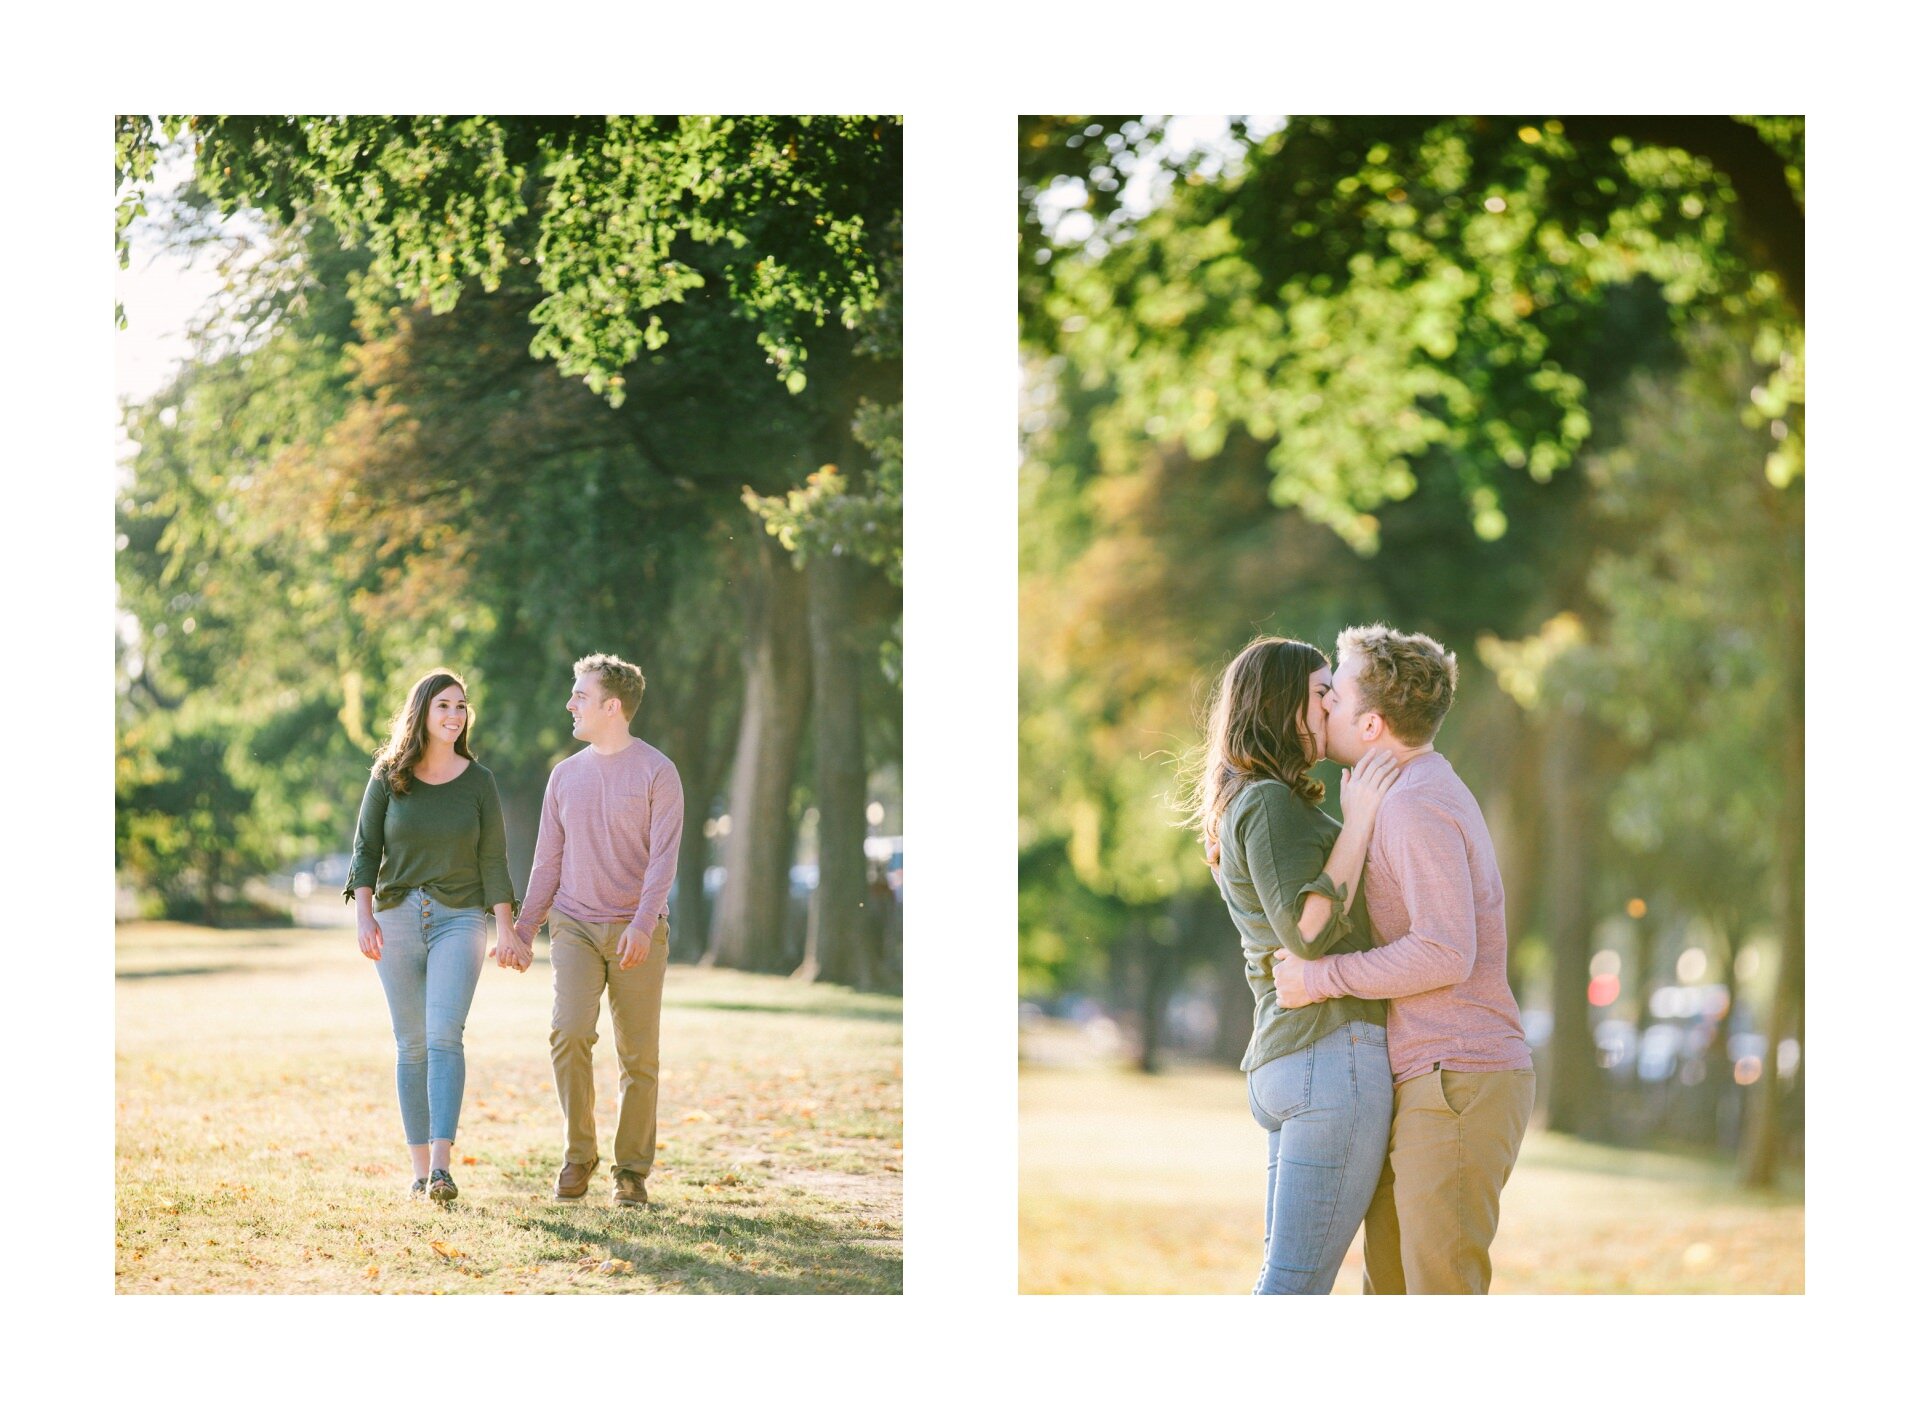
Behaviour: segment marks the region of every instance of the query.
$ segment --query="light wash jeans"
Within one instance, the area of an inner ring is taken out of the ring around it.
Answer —
[[[389,1007],[396,1045],[396,1083],[407,1145],[454,1139],[464,1090],[464,1024],[477,986],[486,947],[486,913],[481,907],[448,908],[423,889],[408,890],[396,906],[375,912],[382,934],[382,955],[376,965]]]
[[[1257,1294],[1327,1294],[1372,1200],[1387,1152],[1394,1097],[1384,1026],[1353,1020],[1306,1048],[1274,1058],[1248,1074],[1249,1106],[1255,1118],[1269,1133],[1265,1241],[1262,1270],[1253,1290]]]

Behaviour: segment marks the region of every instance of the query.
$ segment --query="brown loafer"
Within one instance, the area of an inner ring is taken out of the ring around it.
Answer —
[[[597,1157],[587,1163],[581,1164],[568,1161],[562,1167],[556,1179],[553,1194],[554,1200],[569,1201],[581,1199],[588,1191],[592,1174],[599,1164]]]
[[[649,1203],[644,1178],[630,1171],[616,1170],[614,1174],[614,1185],[611,1203],[622,1206],[644,1206]]]

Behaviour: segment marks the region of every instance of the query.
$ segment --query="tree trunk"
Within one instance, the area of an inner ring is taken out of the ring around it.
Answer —
[[[804,602],[788,553],[755,526],[743,581],[743,706],[729,793],[730,830],[725,849],[727,871],[714,922],[714,937],[705,962],[758,970],[776,969],[783,946],[792,851],[791,802],[810,685]]]
[[[866,833],[866,775],[861,713],[860,668],[853,603],[858,564],[842,554],[814,554],[805,570],[812,670],[815,687],[812,714],[818,820],[818,881],[812,900],[803,961],[795,977],[868,987],[878,984],[866,940],[868,892],[864,848]]]
[[[1741,1181],[1750,1188],[1771,1188],[1776,1182],[1780,1157],[1783,1097],[1778,1069],[1780,1042],[1799,1033],[1804,997],[1805,900],[1804,775],[1804,680],[1798,666],[1801,657],[1796,650],[1791,656],[1788,708],[1790,715],[1782,759],[1786,789],[1778,825],[1779,971],[1767,1029],[1767,1044],[1742,1153]]]
[[[218,848],[220,843],[216,840],[205,850],[201,869],[202,911],[206,925],[218,927],[222,922],[222,911],[219,895],[219,884],[222,875]]]
[[[1540,732],[1517,707],[1508,705],[1499,717],[1510,749],[1509,762],[1498,793],[1494,796],[1487,820],[1495,840],[1506,905],[1508,985],[1524,1008],[1526,999],[1519,966],[1523,939],[1534,930],[1540,890],[1541,834],[1538,783],[1540,776]]]
[[[722,646],[717,644],[704,655],[675,705],[683,720],[674,761],[681,777],[685,802],[685,819],[676,867],[677,889],[672,920],[673,934],[683,956],[694,961],[705,957],[709,945],[712,910],[705,891],[704,875],[713,844],[704,830],[719,781],[722,753],[715,740],[714,717],[720,711],[719,688]]]
[[[1586,793],[1582,782],[1584,723],[1571,709],[1558,705],[1551,713],[1542,768],[1543,811],[1545,815],[1544,861],[1549,879],[1548,928],[1553,957],[1552,1004],[1554,1025],[1550,1042],[1550,1078],[1546,1092],[1546,1124],[1550,1130],[1578,1134],[1592,1122],[1597,1073],[1588,1013],[1591,930],[1587,901]]]
[[[1140,1071],[1150,1074],[1159,1072],[1166,1008],[1178,966],[1178,950],[1171,935],[1162,933],[1171,930],[1171,923],[1163,914],[1152,918],[1140,917],[1134,927],[1141,956],[1141,991],[1140,1000],[1141,1040],[1138,1064]]]

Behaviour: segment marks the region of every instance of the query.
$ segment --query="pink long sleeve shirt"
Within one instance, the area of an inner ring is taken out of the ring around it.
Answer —
[[[682,787],[675,766],[660,750],[638,738],[618,753],[601,755],[588,746],[555,765],[545,793],[534,860],[526,897],[515,928],[529,938],[554,909],[576,920],[595,923],[635,922],[649,929],[667,910],[668,894],[675,875],[684,811]]]
[[[1375,949],[1303,962],[1306,992],[1315,1002],[1340,995],[1387,999],[1388,1053],[1396,1084],[1437,1068],[1466,1072],[1527,1069],[1533,1064],[1506,975],[1504,896],[1491,839],[1476,800],[1442,755],[1424,754],[1407,761],[1381,806],[1369,847],[1363,886],[1376,938]]]

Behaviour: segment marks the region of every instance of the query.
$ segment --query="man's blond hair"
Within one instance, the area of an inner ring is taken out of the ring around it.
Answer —
[[[640,667],[611,654],[597,653],[574,662],[573,673],[577,676],[597,674],[604,694],[619,700],[625,720],[629,723],[635,718],[644,694],[646,682]]]
[[[1398,740],[1411,745],[1425,745],[1434,738],[1453,701],[1458,673],[1456,656],[1429,636],[1399,632],[1381,623],[1344,629],[1337,640],[1337,653],[1342,666],[1351,658],[1361,659],[1362,667],[1356,678],[1359,710],[1378,713]]]

